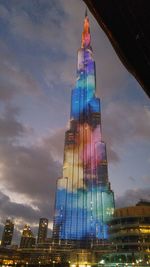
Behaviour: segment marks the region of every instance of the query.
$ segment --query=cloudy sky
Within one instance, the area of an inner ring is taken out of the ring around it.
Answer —
[[[64,133],[69,121],[71,89],[75,86],[77,55],[77,50],[80,46],[85,6],[81,0],[10,0],[0,0],[0,132],[0,215],[1,235],[4,221],[9,217],[15,220],[15,242],[20,229],[22,229],[25,223],[29,223],[36,234],[39,217],[47,217],[52,225],[55,186],[57,177],[61,176],[64,139]],[[150,101],[134,78],[129,74],[117,57],[107,38],[89,12],[92,40],[92,45],[96,62],[97,74],[97,94],[102,100],[102,114],[103,138],[107,144],[109,168],[109,177],[112,188],[115,192],[116,206],[123,206],[135,204],[141,197],[150,201]]]

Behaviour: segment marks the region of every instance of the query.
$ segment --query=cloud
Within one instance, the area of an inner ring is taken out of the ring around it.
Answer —
[[[10,11],[7,17],[7,21],[9,29],[11,34],[18,38],[18,37],[33,43],[38,42],[44,45],[49,45],[50,49],[56,49],[56,45],[60,47],[64,42],[60,43],[60,39],[63,40],[63,35],[64,33],[63,28],[65,19],[63,7],[61,4],[61,1],[55,1],[53,0],[49,1],[45,0],[41,2],[37,1],[31,1],[27,3],[25,1],[14,3],[9,5],[9,9]],[[5,6],[3,9],[7,10]],[[58,31],[59,33],[59,39],[58,36]],[[6,15],[5,18],[6,20]]]
[[[135,144],[141,142],[141,144],[147,143],[149,146],[150,138],[150,110],[148,106],[137,105],[139,104],[134,105],[130,103],[118,101],[111,101],[105,108],[102,113],[103,137],[106,142],[107,146],[108,158],[108,162],[115,164],[121,161],[121,152],[127,144]]]
[[[11,145],[9,144],[2,147],[0,155],[2,168],[1,168],[3,183],[9,191],[18,192],[26,195],[34,204],[43,201],[49,201],[49,205],[53,207],[54,201],[54,194],[56,186],[56,180],[60,174],[60,164],[55,161],[52,157],[48,147],[47,146],[47,150],[43,149],[42,147],[34,146],[27,148],[27,147]]]
[[[7,9],[4,5],[0,4],[0,17],[4,19],[4,18],[7,19],[9,15],[9,13]]]
[[[21,224],[24,218],[24,222],[36,222],[40,216],[47,217],[52,219],[53,215],[54,204],[56,185],[56,180],[61,172],[61,167],[59,162],[54,159],[52,148],[55,149],[53,144],[55,137],[51,136],[51,143],[49,139],[40,142],[36,142],[32,145],[28,146],[23,145],[21,141],[22,137],[25,138],[31,133],[28,128],[18,121],[17,116],[19,113],[18,109],[7,104],[0,118],[0,143],[1,147],[0,154],[0,178],[2,187],[12,198],[13,194],[16,194],[15,201],[10,200],[8,196],[1,194],[1,200],[0,205],[4,215],[17,217]],[[21,203],[28,203],[27,207]],[[59,150],[58,146],[55,151]],[[17,200],[17,196],[19,196],[19,200]],[[36,207],[36,212],[33,207]],[[60,135],[56,133],[56,135]]]
[[[17,137],[20,137],[26,134],[32,130],[23,125],[16,118],[19,113],[19,109],[10,105],[6,105],[5,109],[4,110],[0,116],[0,138],[1,142],[4,141],[6,142],[6,140],[13,139]]]
[[[142,179],[145,183],[149,183],[150,181],[150,175],[146,175],[148,176],[143,176]]]
[[[66,129],[62,128],[55,130],[55,132],[51,135],[44,138],[43,137],[42,144],[45,148],[49,147],[50,150],[52,155],[53,155],[53,157],[57,159],[58,159],[61,163],[63,159],[64,143],[65,133]]]
[[[134,183],[136,182],[136,179],[134,177],[130,176],[127,178]]]
[[[9,101],[13,98],[21,94],[28,95],[40,96],[42,93],[39,83],[34,79],[33,75],[23,68],[21,64],[17,59],[14,53],[14,52],[4,41],[0,40],[0,56],[1,60],[0,71],[0,101]]]
[[[139,189],[128,190],[124,193],[125,194],[116,198],[116,208],[131,206],[135,205],[135,204],[141,200],[143,200],[150,201],[150,188],[137,188]]]
[[[150,111],[148,107],[144,106],[136,105],[131,104],[133,103],[123,103],[120,101],[116,101],[108,104],[104,111],[104,116],[103,114],[104,120],[103,122],[104,126],[104,136],[106,136],[106,139],[109,144],[109,138],[113,144],[119,144],[123,143],[132,139],[137,140],[141,140],[145,139],[145,141],[149,141],[150,139]]]
[[[26,222],[32,222],[39,219],[40,214],[39,210],[35,210],[30,206],[29,205],[12,202],[8,196],[4,194],[0,191],[0,198],[1,214],[1,218],[3,218],[3,222],[5,217],[7,219],[8,217],[13,219],[17,221],[18,218],[23,220]]]

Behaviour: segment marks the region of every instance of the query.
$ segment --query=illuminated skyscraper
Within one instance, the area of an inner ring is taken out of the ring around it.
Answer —
[[[35,238],[33,234],[29,225],[25,225],[23,230],[20,242],[20,248],[31,248],[35,246]]]
[[[14,229],[14,224],[11,220],[7,219],[5,224],[3,233],[2,237],[2,241],[1,245],[4,246],[11,245],[11,243],[13,235]]]
[[[100,99],[96,97],[96,82],[95,63],[93,57],[93,52],[91,46],[91,40],[89,22],[88,17],[86,13],[84,21],[84,27],[82,35],[82,42],[81,47],[78,51],[77,71],[76,84],[74,89],[72,90],[71,103],[70,128],[66,131],[65,138],[64,154],[63,173],[63,177],[58,179],[55,205],[55,209],[53,233],[53,238],[61,240],[73,240],[86,241],[103,240],[108,238],[108,222],[112,216],[114,209],[114,195],[110,188],[110,184],[108,178],[106,147],[105,143],[102,141],[101,120]]]
[[[46,239],[47,235],[48,225],[48,219],[46,218],[40,218],[39,224],[38,235],[37,243],[44,243]]]

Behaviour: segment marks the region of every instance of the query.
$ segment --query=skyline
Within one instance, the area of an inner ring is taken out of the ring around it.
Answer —
[[[1,159],[1,203],[2,217],[1,222],[10,216],[17,219],[18,229],[24,225],[23,221],[30,223],[31,227],[38,225],[38,218],[45,217],[52,219],[53,215],[54,197],[56,179],[61,175],[61,167],[63,156],[64,135],[66,128],[66,122],[69,118],[71,91],[75,83],[76,61],[77,50],[81,39],[81,30],[83,23],[85,5],[80,1],[73,2],[59,1],[15,1],[0,0],[0,7],[0,54],[2,62],[1,69],[0,109],[1,113],[0,121],[1,149],[0,155]],[[149,100],[133,77],[128,73],[120,62],[106,37],[88,10],[90,20],[92,45],[97,68],[97,94],[102,100],[102,112],[103,138],[107,145],[108,155],[109,178],[114,192],[116,201],[121,205],[133,204],[140,198],[146,198],[150,201],[149,188],[150,157],[149,152],[150,140],[150,115]]]

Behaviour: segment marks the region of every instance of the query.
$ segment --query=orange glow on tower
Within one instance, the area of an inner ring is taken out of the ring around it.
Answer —
[[[87,15],[88,14],[85,14],[84,25],[83,31],[82,34],[82,43],[81,47],[84,48],[86,48],[90,46],[91,37],[90,34],[90,30],[89,19]]]

